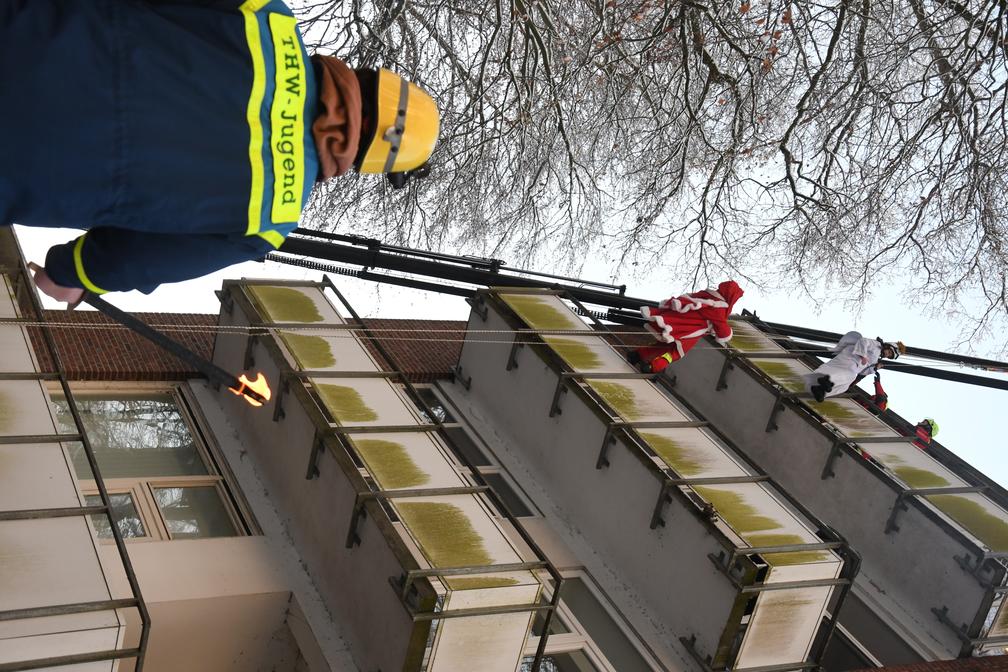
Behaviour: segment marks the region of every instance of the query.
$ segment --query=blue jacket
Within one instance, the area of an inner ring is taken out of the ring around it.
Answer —
[[[290,11],[280,0],[167,0],[0,0],[0,224],[87,229],[85,235],[49,251],[46,270],[56,283],[98,292],[137,289],[150,293],[158,284],[196,277],[237,262],[261,257],[279,245],[296,224],[318,174],[318,159],[310,128],[318,109],[316,77]]]

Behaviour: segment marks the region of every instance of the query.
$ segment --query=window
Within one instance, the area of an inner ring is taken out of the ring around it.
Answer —
[[[538,672],[598,672],[598,668],[594,666],[585,654],[581,650],[568,653],[545,655],[541,662]],[[532,672],[532,665],[534,661],[534,656],[527,656],[522,660],[521,672]]]
[[[610,613],[589,589],[586,583],[577,577],[565,578],[561,590],[561,599],[570,609],[586,632],[601,650],[614,668],[622,672],[651,672],[652,670]]]
[[[73,395],[111,500],[113,517],[123,538],[158,540],[236,536],[243,529],[223,482],[198,434],[188,420],[179,399],[171,391],[151,394],[110,393],[93,394],[84,392]],[[88,505],[101,505],[96,484],[82,444],[72,444],[69,452]],[[76,432],[66,400],[60,395],[54,398],[55,416],[62,432]],[[98,538],[111,538],[112,532],[106,515],[91,516]]]
[[[584,572],[565,572],[559,607],[550,622],[550,634],[545,651],[546,655],[538,672],[652,672],[659,667],[649,662],[649,658],[638,646],[640,642],[616,612],[610,610],[596,594],[593,583]],[[532,634],[527,643],[521,672],[532,672],[531,666],[542,632],[544,619],[541,612],[533,619]],[[548,603],[553,583],[546,578],[543,603]]]
[[[429,387],[417,387],[416,389],[418,394],[434,415],[437,422],[446,423],[451,423],[456,422],[455,418],[448,410],[446,406]],[[432,421],[422,406],[418,405],[421,417],[426,421]]]
[[[143,537],[147,536],[143,524],[136,507],[131,493],[109,493],[113,517],[116,522],[122,537],[127,538]],[[108,517],[102,514],[91,516],[92,523],[95,528],[99,538],[112,538],[112,533]],[[85,495],[85,503],[89,506],[101,506],[101,499],[99,495]]]
[[[524,501],[501,473],[493,472],[489,472],[481,470],[481,474],[487,483],[500,498],[504,504],[514,517],[525,517],[533,515],[531,510],[526,505]]]
[[[469,426],[459,419],[461,414],[433,388],[428,386],[416,386],[417,392],[439,421],[450,424],[443,428],[452,450],[461,462],[469,462],[476,468],[514,517],[525,517],[537,515],[531,503],[511,478],[491,457],[482,440]],[[421,418],[428,419],[427,414],[420,408]]]

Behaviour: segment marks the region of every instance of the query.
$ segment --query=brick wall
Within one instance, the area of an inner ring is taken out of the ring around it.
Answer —
[[[45,310],[45,320],[50,323],[53,338],[69,379],[73,380],[126,381],[158,381],[183,379],[197,375],[191,367],[152,343],[96,311],[71,311]],[[213,332],[209,330],[217,324],[217,315],[156,313],[136,313],[137,317],[149,324],[156,325],[165,333],[203,357],[210,357],[213,344]],[[32,341],[43,370],[52,370],[52,364],[48,359],[48,352],[37,329],[30,329]]]
[[[458,362],[465,333],[466,325],[465,321],[396,319],[365,319],[365,323],[382,343],[399,368],[415,383],[431,382],[436,379],[448,377],[451,370]],[[374,356],[382,361],[377,349],[365,341]]]
[[[869,668],[871,672],[877,672],[881,669],[890,672],[1008,672],[1008,656],[996,656],[929,662],[879,668]]]
[[[97,311],[46,311],[45,318],[52,325],[52,334],[69,379],[101,381],[154,381],[177,380],[199,376],[193,368],[130,330],[122,327]],[[427,382],[446,377],[458,359],[466,325],[463,321],[374,319],[367,322],[392,356],[414,382]],[[205,358],[211,358],[217,316],[208,314],[137,313],[136,316]],[[38,329],[30,329],[33,344],[44,371],[52,367]],[[373,354],[380,359],[377,349],[371,347]]]
[[[52,326],[52,333],[69,379],[103,381],[160,381],[184,379],[200,375],[193,368],[140,336],[95,311],[46,311],[46,319]],[[459,357],[467,323],[462,321],[399,319],[367,319],[366,323],[401,369],[416,383],[426,383],[449,376]],[[135,315],[205,358],[211,358],[217,316],[209,314],[137,313]],[[51,370],[40,335],[32,328],[32,342],[45,370]],[[651,342],[650,337],[642,334],[641,339],[623,338],[627,341]],[[382,362],[378,350],[365,341],[374,356]]]

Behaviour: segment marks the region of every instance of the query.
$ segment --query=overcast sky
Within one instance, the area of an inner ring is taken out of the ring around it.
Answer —
[[[1003,485],[1008,484],[1008,461],[998,423],[1008,397],[1008,392],[883,371],[883,381],[890,400],[890,408],[912,422],[931,416],[940,424],[939,441]],[[755,289],[742,287],[747,290],[735,310],[750,309],[766,320],[817,328],[842,333],[855,328],[868,337],[880,336],[887,340],[902,340],[908,345],[939,350],[953,350],[959,331],[945,320],[922,316],[919,307],[902,299],[898,288],[882,287],[857,316],[840,304],[814,305],[802,297],[788,293],[762,294]],[[218,313],[220,307],[214,294],[225,278],[245,277],[319,279],[319,273],[280,264],[247,262],[195,280],[164,286],[147,296],[138,292],[109,294],[108,298],[119,307],[130,311]],[[469,308],[462,298],[383,285],[335,275],[332,279],[362,317],[453,319],[467,319]],[[68,229],[33,229],[15,227],[27,259],[42,263],[48,246],[74,239],[79,233]],[[659,300],[694,288],[673,286],[659,278],[634,278],[627,275],[618,280],[628,285],[627,294]],[[606,280],[611,272],[604,260],[585,267],[580,277]],[[870,377],[861,384],[870,390]],[[48,307],[63,307],[50,301]],[[928,364],[948,368],[948,364]]]

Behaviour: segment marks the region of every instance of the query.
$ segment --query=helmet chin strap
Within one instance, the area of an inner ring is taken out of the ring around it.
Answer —
[[[406,186],[411,179],[422,179],[428,177],[431,171],[430,162],[426,162],[413,170],[396,173],[387,173],[386,176],[391,186],[395,189],[400,189]]]

